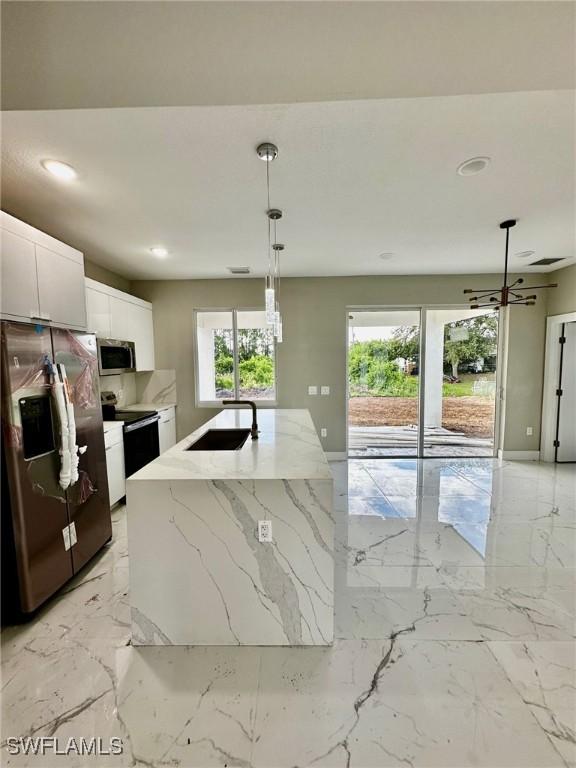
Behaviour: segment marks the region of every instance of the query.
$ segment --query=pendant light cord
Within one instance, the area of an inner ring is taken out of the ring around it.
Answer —
[[[270,176],[269,171],[270,161],[266,161],[266,174],[267,196],[267,209],[268,231],[268,268],[269,276],[272,277],[272,263],[271,222],[268,213],[270,209]]]
[[[510,232],[509,228],[506,228],[506,235],[505,258],[504,281],[504,287],[507,288],[508,272],[508,263],[509,241],[509,232]]]

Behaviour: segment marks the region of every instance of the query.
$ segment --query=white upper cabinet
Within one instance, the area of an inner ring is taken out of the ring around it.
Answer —
[[[36,245],[36,264],[37,268],[40,311],[40,316],[59,324],[86,328],[86,311],[84,277],[84,266],[42,246]]]
[[[148,302],[90,279],[86,278],[86,300],[88,319],[88,329],[95,332],[99,337],[135,342],[136,371],[153,371],[155,366],[152,304]]]
[[[110,306],[110,297],[108,294],[90,287],[86,278],[86,301],[87,323],[87,329],[102,338],[112,338]]]
[[[1,234],[0,264],[1,270],[1,303],[0,310],[3,315],[9,315],[15,318],[23,317],[30,319],[39,315],[38,287],[37,282],[35,248],[33,243],[16,234],[2,229]]]
[[[3,317],[28,322],[40,320],[57,326],[86,329],[86,316],[84,278],[84,261],[82,253],[4,212],[0,212],[1,247],[0,252],[0,264],[2,272],[2,301],[0,312]]]

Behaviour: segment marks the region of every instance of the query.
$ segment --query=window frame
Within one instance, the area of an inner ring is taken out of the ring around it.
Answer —
[[[234,368],[234,384],[235,392],[239,393],[238,336],[237,313],[242,312],[265,312],[265,307],[240,307],[205,307],[193,309],[194,316],[193,345],[195,408],[224,408],[221,400],[200,400],[199,395],[199,367],[198,344],[198,315],[207,312],[220,312],[232,314],[232,329],[234,344],[233,354]],[[258,408],[275,408],[278,404],[278,374],[277,341],[273,336],[274,364],[274,379],[275,399],[255,400]],[[239,408],[243,406],[226,406],[226,407]]]

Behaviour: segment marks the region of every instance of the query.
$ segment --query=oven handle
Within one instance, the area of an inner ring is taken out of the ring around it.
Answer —
[[[124,425],[123,429],[125,433],[133,431],[138,429],[152,424],[159,421],[160,416],[157,414],[144,420],[139,421],[128,425]]]

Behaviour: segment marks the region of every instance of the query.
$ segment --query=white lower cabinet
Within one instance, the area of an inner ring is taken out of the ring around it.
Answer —
[[[121,427],[105,433],[106,462],[110,502],[111,506],[117,502],[126,495],[126,486],[123,435]]]
[[[161,411],[160,412],[160,420],[158,424],[159,432],[159,449],[161,454],[176,444],[175,408],[174,407]]]

